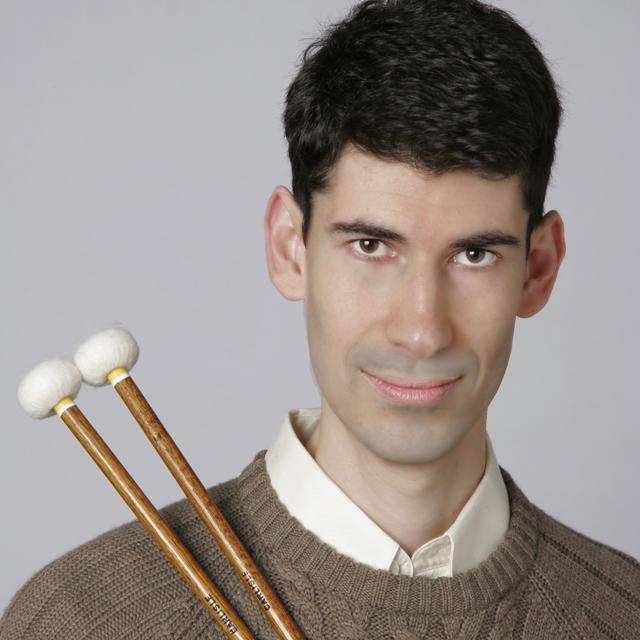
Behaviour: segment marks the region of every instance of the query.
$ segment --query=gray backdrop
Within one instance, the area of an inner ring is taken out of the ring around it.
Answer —
[[[21,412],[14,397],[20,375],[43,358],[72,352],[79,341],[117,320],[126,324],[142,346],[134,376],[207,487],[237,474],[258,450],[269,446],[289,408],[320,405],[309,366],[302,302],[290,303],[279,295],[268,278],[264,255],[263,216],[267,199],[276,183],[291,184],[280,118],[284,94],[301,52],[323,23],[341,16],[350,4],[342,0],[234,3],[199,0],[57,0],[1,0],[0,5],[0,252],[3,428],[0,432],[0,610],[24,581],[45,563],[105,530],[132,519],[130,511],[57,417],[36,423]],[[563,90],[566,113],[546,209],[557,208],[564,218],[568,249],[552,298],[541,314],[518,322],[509,369],[490,410],[488,424],[498,459],[537,505],[575,529],[638,557],[640,553],[638,498],[640,433],[637,412],[638,314],[637,197],[639,5],[631,0],[539,2],[508,0],[494,3],[509,10],[537,37]],[[181,498],[180,490],[111,390],[83,389],[78,401],[153,501],[161,506]]]

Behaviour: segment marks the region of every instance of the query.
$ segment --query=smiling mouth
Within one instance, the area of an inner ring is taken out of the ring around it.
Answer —
[[[425,406],[437,404],[442,399],[453,389],[458,381],[462,376],[457,378],[431,383],[427,383],[431,386],[401,386],[379,378],[362,370],[362,372],[378,393],[384,397],[400,404],[409,405],[420,405]]]
[[[426,390],[435,388],[449,384],[459,379],[461,376],[445,379],[429,381],[418,383],[399,381],[380,377],[362,370],[366,375],[376,379],[382,383],[403,389]]]

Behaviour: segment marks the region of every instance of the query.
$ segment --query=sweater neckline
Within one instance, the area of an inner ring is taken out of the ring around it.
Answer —
[[[510,511],[509,527],[502,542],[478,567],[451,577],[414,577],[397,575],[359,563],[333,549],[301,525],[280,501],[270,482],[265,463],[266,450],[261,450],[238,477],[238,496],[245,520],[270,561],[283,570],[305,574],[309,581],[344,597],[351,603],[399,613],[440,615],[465,614],[489,607],[516,587],[530,572],[537,556],[539,536],[536,508],[526,497],[505,469],[500,468],[509,495]]]

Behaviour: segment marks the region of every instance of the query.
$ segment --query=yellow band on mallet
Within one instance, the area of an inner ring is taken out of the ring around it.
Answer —
[[[72,398],[67,396],[61,400],[55,405],[54,410],[59,416],[66,410],[75,404]]]
[[[130,375],[126,368],[118,367],[110,372],[107,376],[108,379],[114,387],[117,383],[126,378]]]

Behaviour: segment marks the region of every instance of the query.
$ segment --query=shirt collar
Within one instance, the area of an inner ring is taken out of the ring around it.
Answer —
[[[290,514],[300,521],[302,525],[339,552],[373,568],[389,570],[399,550],[399,545],[366,514],[328,477],[302,444],[310,437],[320,415],[320,408],[301,408],[289,411],[273,444],[265,454],[266,468],[275,492]],[[509,519],[509,504],[507,492],[490,439],[487,433],[487,452],[485,472],[482,479],[450,528],[437,539],[449,537],[451,545],[450,575],[468,570],[476,566],[497,547],[507,530]],[[413,554],[413,558],[419,556],[421,550],[435,541],[430,540]]]

